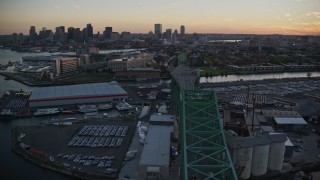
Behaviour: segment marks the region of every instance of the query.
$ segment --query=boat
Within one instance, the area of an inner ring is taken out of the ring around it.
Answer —
[[[55,122],[57,123],[52,123],[53,125],[60,126],[68,126],[72,125],[72,122]]]
[[[82,105],[77,108],[79,108],[78,111],[82,113],[96,112],[97,110],[96,106],[94,105]]]
[[[131,105],[125,102],[120,102],[116,105],[116,109],[120,111],[127,110],[129,110],[133,108]]]
[[[65,163],[63,163],[64,166],[69,167],[70,165],[71,164]]]
[[[108,113],[103,113],[103,118],[108,118],[108,116],[109,118]]]
[[[15,115],[10,109],[3,109],[0,113],[0,118],[3,119],[9,119],[14,118],[14,114]]]
[[[52,163],[54,160],[54,159],[51,155],[49,158]]]
[[[113,104],[112,103],[109,103],[105,104],[99,104],[98,106],[98,110],[108,110],[113,108]]]
[[[89,112],[84,114],[86,115],[84,116],[92,116],[90,117],[94,116],[95,117],[99,115],[98,112]]]
[[[61,109],[60,112],[63,114],[76,114],[77,112],[73,110],[65,110]]]
[[[33,115],[36,116],[41,116],[50,115],[59,114],[60,112],[58,108],[48,108],[44,109],[37,109],[36,113],[35,111]]]
[[[76,118],[70,117],[72,118],[64,118],[64,121],[73,121],[78,119]]]

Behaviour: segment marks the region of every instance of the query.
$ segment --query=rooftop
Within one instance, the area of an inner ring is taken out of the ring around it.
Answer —
[[[149,130],[147,135],[146,142],[144,146],[140,161],[140,165],[148,165],[161,166],[159,165],[169,166],[170,150],[170,133],[173,132],[173,126],[170,126],[153,125],[149,126]]]
[[[262,112],[264,116],[275,117],[295,117],[299,118],[301,117],[299,113],[295,111],[288,111],[272,110],[262,110]]]
[[[260,135],[245,137],[235,136],[231,133],[227,131],[225,133],[227,143],[232,149],[247,148],[258,146],[265,145],[273,143],[278,143],[285,142],[287,141],[287,137],[286,134],[280,133],[272,133],[264,135]]]
[[[160,115],[156,114],[154,114],[150,116],[150,121],[156,121],[160,122],[158,121],[165,122],[173,122],[175,121],[175,117],[174,115],[164,114]]]
[[[42,87],[34,89],[31,96],[30,95],[29,101],[44,99],[66,98],[69,97],[79,97],[98,96],[126,94],[128,93],[120,86],[119,86],[117,82],[112,82],[108,83],[100,83],[82,84],[72,85],[60,86]]]
[[[289,117],[281,118],[275,117],[274,119],[277,124],[290,124],[303,125],[307,125],[307,123],[304,119],[300,117],[301,118]]]

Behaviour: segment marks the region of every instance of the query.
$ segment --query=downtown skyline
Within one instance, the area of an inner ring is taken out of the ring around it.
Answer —
[[[128,31],[134,33],[147,33],[154,30],[153,26],[157,23],[161,23],[163,29],[179,29],[181,25],[186,25],[186,33],[213,33],[236,34],[282,34],[305,35],[320,35],[320,1],[316,0],[262,0],[258,1],[254,0],[242,0],[241,2],[234,0],[230,0],[226,2],[204,0],[200,2],[192,0],[165,0],[160,2],[156,2],[144,0],[133,1],[123,0],[112,2],[96,0],[97,1],[76,0],[64,1],[60,0],[54,1],[46,1],[35,0],[21,1],[15,0],[11,1],[7,0],[2,0],[0,8],[1,13],[0,22],[0,35],[6,34],[21,33],[28,34],[30,26],[36,26],[38,32],[43,27],[53,30],[59,26],[83,28],[86,24],[91,23],[94,28],[94,33],[98,32],[102,33],[105,27],[112,26],[116,32]]]

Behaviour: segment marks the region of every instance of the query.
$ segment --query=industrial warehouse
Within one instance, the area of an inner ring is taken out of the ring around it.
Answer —
[[[120,86],[119,86],[117,82],[111,82],[109,83],[103,83],[83,84],[63,86],[43,87],[35,89],[29,99],[29,107],[44,107],[64,105],[78,104],[93,103],[97,103],[119,101],[129,98],[127,92]]]

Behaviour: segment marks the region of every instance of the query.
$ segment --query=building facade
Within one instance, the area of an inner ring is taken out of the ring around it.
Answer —
[[[52,59],[53,63],[52,64],[54,71],[55,75],[59,77],[60,76],[66,76],[74,74],[78,72],[78,58],[76,57],[56,57]]]
[[[153,56],[150,54],[140,54],[139,56],[135,57],[126,58],[110,60],[108,62],[108,68],[115,72],[117,71],[121,71],[130,69],[135,68],[144,68],[146,67],[148,62],[152,62],[153,60]]]
[[[112,28],[113,27],[105,27],[105,31],[103,33],[105,38],[109,38],[110,39],[111,38]]]
[[[73,85],[59,86],[41,87],[34,89],[29,99],[29,107],[55,107],[63,105],[85,104],[102,103],[108,102],[121,101],[128,98],[128,93],[116,82],[111,82],[109,83],[103,83],[81,84]]]
[[[154,34],[156,35],[157,39],[160,39],[162,35],[162,24],[155,24],[154,27]]]
[[[185,35],[185,26],[183,25],[181,25],[180,30],[180,34],[181,36]]]

